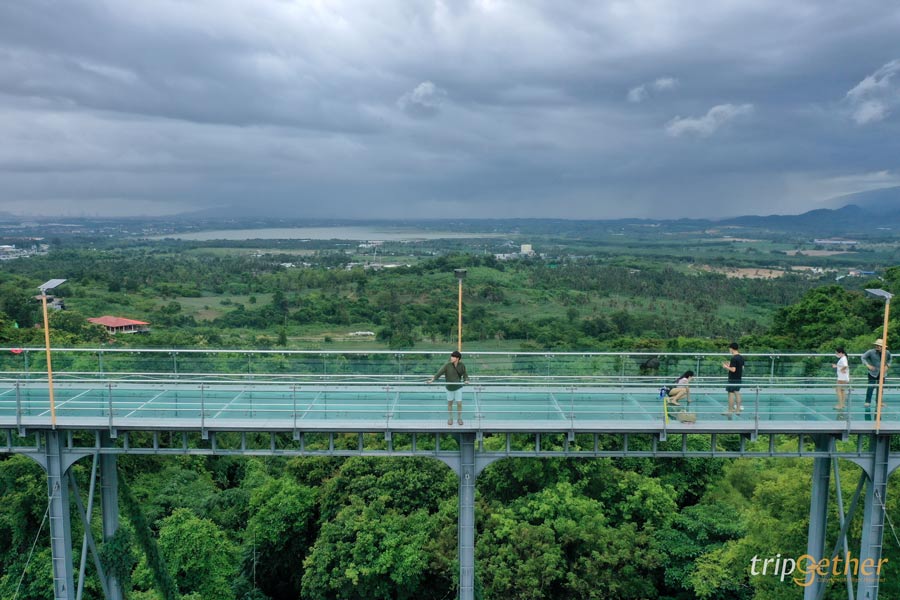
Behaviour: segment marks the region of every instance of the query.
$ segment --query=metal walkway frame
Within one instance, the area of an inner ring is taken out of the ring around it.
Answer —
[[[724,398],[721,381],[711,379],[692,386],[694,420],[684,419],[656,395],[662,380],[605,375],[595,376],[551,373],[514,378],[496,373],[467,388],[465,426],[446,425],[443,387],[423,385],[421,375],[294,375],[206,373],[116,373],[69,370],[57,375],[56,427],[49,422],[48,381],[29,369],[0,375],[0,453],[27,455],[47,471],[54,595],[57,600],[80,600],[72,557],[70,502],[74,502],[80,519],[89,519],[94,498],[94,476],[86,512],[69,470],[77,461],[91,457],[99,469],[103,540],[113,537],[119,525],[116,462],[118,455],[303,456],[424,456],[445,462],[459,476],[459,599],[474,599],[475,563],[474,494],[478,474],[492,462],[507,458],[589,458],[610,457],[694,458],[786,457],[812,459],[813,477],[807,550],[812,557],[835,557],[841,547],[847,552],[846,528],[862,504],[863,524],[859,564],[880,564],[885,522],[884,507],[888,478],[900,465],[900,452],[890,452],[891,441],[900,431],[900,411],[891,406],[876,426],[870,409],[851,398],[846,411],[833,411],[833,384],[819,377],[775,377],[777,357],[766,356],[772,371],[744,385],[744,414],[723,416]],[[837,484],[842,532],[829,555],[825,540],[828,490],[839,458],[861,466],[861,479],[846,516]],[[96,561],[107,599],[120,600],[123,594],[114,577]],[[878,577],[858,577],[856,598],[877,599]],[[804,599],[821,598],[828,584],[827,576],[804,589]],[[533,358],[555,368],[562,357],[541,353]],[[177,368],[180,353],[159,353]],[[624,358],[604,355],[617,369]],[[84,538],[82,547],[95,548],[95,540]],[[587,355],[573,355],[573,360],[600,360]],[[691,355],[674,363],[705,360]],[[85,570],[83,561],[77,579],[82,582]],[[785,439],[797,442],[788,449]]]
[[[459,555],[459,599],[474,600],[475,578],[475,527],[474,494],[478,475],[490,464],[504,458],[587,458],[612,457],[695,458],[784,457],[813,459],[813,481],[807,554],[816,557],[838,557],[838,544],[847,545],[845,525],[833,552],[826,555],[825,540],[829,470],[840,459],[850,460],[864,468],[858,491],[865,485],[864,522],[858,564],[880,564],[884,530],[884,502],[888,475],[900,466],[900,453],[889,453],[891,435],[861,434],[856,436],[796,434],[796,450],[775,449],[776,437],[783,438],[783,434],[772,434],[767,441],[740,434],[684,434],[661,441],[659,436],[642,433],[600,434],[577,434],[573,440],[567,432],[509,432],[478,435],[474,432],[407,434],[406,440],[396,436],[386,439],[380,433],[302,432],[297,439],[286,433],[245,431],[239,432],[210,432],[205,442],[198,432],[178,431],[125,432],[115,439],[105,430],[92,431],[48,429],[30,431],[27,438],[19,438],[17,430],[7,429],[0,451],[30,456],[47,470],[55,600],[81,599],[76,593],[69,501],[80,492],[70,488],[71,466],[82,459],[91,458],[100,462],[100,482],[104,541],[113,536],[118,528],[116,456],[123,455],[299,456],[327,456],[430,457],[446,463],[459,477],[458,551]],[[97,559],[94,540],[86,537],[83,543],[92,549],[108,600],[122,600],[123,594],[114,575],[104,572]],[[878,577],[858,577],[856,598],[878,598]],[[828,579],[823,577],[804,589],[804,599],[822,598]],[[219,436],[234,438],[230,447],[217,446]],[[85,576],[84,559],[78,572],[79,588]],[[845,524],[852,520],[857,504],[855,497]],[[78,497],[78,511],[83,520],[87,517]],[[293,448],[285,447],[286,438],[295,443]],[[708,449],[693,448],[708,443]]]

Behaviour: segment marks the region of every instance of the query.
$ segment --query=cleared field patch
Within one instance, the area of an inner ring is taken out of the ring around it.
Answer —
[[[199,321],[211,321],[234,309],[235,304],[242,304],[247,307],[264,305],[271,302],[272,294],[255,294],[256,304],[250,302],[251,295],[219,296],[191,297],[179,297],[175,299],[181,306],[183,314],[193,317]]]
[[[723,274],[727,277],[732,278],[757,279],[773,279],[785,276],[787,272],[780,269],[776,269],[756,267],[745,268],[731,267],[716,267],[708,265],[700,265],[695,268],[703,271]]]
[[[849,254],[853,253],[852,251],[842,250],[789,250],[784,253],[791,256],[801,255],[808,256],[832,256],[836,255]]]

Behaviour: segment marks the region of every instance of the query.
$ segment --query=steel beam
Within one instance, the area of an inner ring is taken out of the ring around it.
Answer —
[[[45,433],[45,454],[48,479],[49,513],[53,578],[53,596],[55,600],[72,600],[77,592],[74,583],[72,552],[72,541],[68,483],[66,477],[68,466],[62,453],[61,431],[48,429]]]
[[[88,538],[90,531],[89,527],[93,512],[93,505],[99,461],[99,454],[95,454],[92,461],[89,484],[87,506],[86,510],[84,513],[86,521],[82,544],[77,584],[76,600],[80,600],[83,596],[84,585],[86,577],[86,567],[88,551]]]
[[[878,577],[865,577],[867,572],[876,568],[880,559],[885,521],[884,506],[887,478],[900,462],[900,456],[890,453],[890,435],[882,434],[860,439],[855,451],[837,450],[834,435],[829,433],[806,433],[815,439],[815,449],[806,451],[800,434],[797,452],[775,452],[773,436],[768,451],[747,452],[742,442],[740,452],[694,452],[687,450],[687,438],[683,436],[681,450],[658,450],[655,439],[651,450],[637,450],[628,448],[628,434],[622,434],[622,449],[601,451],[598,444],[599,433],[593,433],[593,451],[548,451],[541,448],[539,430],[536,434],[535,448],[527,451],[511,450],[510,433],[506,434],[506,450],[485,450],[481,431],[457,432],[458,449],[441,450],[439,436],[433,449],[417,449],[415,432],[410,450],[367,450],[363,444],[353,451],[335,450],[334,432],[330,432],[328,448],[312,451],[304,447],[301,431],[299,447],[292,450],[276,449],[273,443],[257,448],[248,448],[244,431],[240,449],[217,449],[213,430],[209,448],[189,448],[185,431],[181,443],[165,449],[159,447],[159,432],[154,432],[153,448],[135,448],[130,445],[127,431],[119,443],[113,442],[107,432],[95,430],[95,444],[81,446],[69,430],[49,430],[36,432],[34,445],[7,448],[31,457],[47,469],[55,600],[74,599],[71,532],[67,475],[70,465],[86,456],[99,454],[100,462],[103,539],[108,540],[116,533],[119,523],[117,492],[116,456],[121,453],[188,454],[232,454],[278,456],[304,455],[379,456],[430,456],[448,464],[459,477],[459,519],[458,523],[459,595],[460,600],[475,600],[475,483],[481,470],[496,459],[516,457],[544,457],[595,458],[605,456],[647,456],[656,458],[690,456],[721,457],[754,456],[811,457],[814,461],[813,488],[811,498],[807,553],[818,559],[826,557],[824,547],[831,459],[841,457],[862,465],[869,478],[859,565],[862,572],[858,582],[858,599],[877,599]],[[122,600],[120,585],[111,573],[106,579],[112,600]],[[814,598],[822,593],[826,584],[823,580],[806,590],[805,597]],[[844,534],[856,506],[856,496],[842,528]]]
[[[841,528],[838,541],[841,545],[845,556],[850,556],[846,532],[847,530],[847,522],[852,517],[847,515],[844,511],[843,498],[840,476],[839,461],[835,459],[832,461],[839,521]],[[852,581],[852,577],[846,577],[845,582],[848,600],[854,600],[855,596],[853,590]],[[858,495],[855,493],[851,506],[851,510],[855,508]],[[824,585],[820,591],[820,599],[824,593]]]
[[[741,446],[732,450],[716,449],[716,439],[721,433],[699,432],[691,434],[677,433],[668,435],[682,444],[660,444],[657,438],[654,448],[638,449],[629,446],[627,437],[641,433],[577,433],[568,428],[552,431],[531,431],[530,436],[551,434],[566,435],[570,442],[578,437],[593,436],[593,443],[579,448],[548,449],[534,445],[527,449],[517,449],[510,443],[513,433],[475,430],[478,462],[486,458],[488,462],[504,458],[524,457],[569,458],[606,458],[629,457],[674,458],[775,458],[779,457],[836,458],[851,460],[868,472],[871,468],[873,451],[867,443],[870,434],[853,436],[858,442],[855,449],[831,446],[829,450],[806,450],[802,439],[824,436],[834,437],[839,434],[812,431],[782,435],[795,438],[797,450],[775,450],[775,436],[770,437],[768,448],[748,449],[745,443],[748,435],[752,438],[753,432],[742,432]],[[210,429],[208,443],[192,447],[188,443],[189,431],[171,430],[151,430],[152,441],[137,446],[130,431],[120,432],[118,443],[111,443],[107,430],[88,428],[94,439],[77,439],[70,434],[61,451],[73,462],[95,454],[167,455],[316,456],[427,456],[440,459],[440,452],[415,446],[402,448],[392,445],[386,450],[381,448],[341,449],[314,447],[304,443],[306,435],[336,435],[347,431],[341,430],[314,432],[299,430],[277,432],[248,429],[239,434],[284,435],[285,444],[273,450],[270,443],[253,446],[246,443],[239,447],[222,447],[217,436],[223,432]],[[27,444],[0,446],[0,455],[7,452],[28,455],[44,467],[43,431],[33,432],[34,441]],[[480,442],[485,437],[498,435],[507,437],[505,449],[485,450]],[[688,437],[710,439],[711,450],[694,450],[687,448]],[[394,430],[378,431],[387,438],[402,435],[436,436],[434,431],[407,432]],[[889,471],[900,468],[900,452],[889,455]],[[618,442],[613,449],[601,450],[600,438],[615,438]],[[181,444],[162,445],[161,439],[183,437]],[[649,430],[647,436],[655,436],[658,432]],[[352,433],[373,433],[352,429]],[[456,456],[457,452],[452,450],[444,453]]]
[[[459,600],[474,600],[475,560],[475,549],[474,545],[475,531],[475,482],[476,478],[475,451],[475,433],[462,433],[459,437],[460,445],[459,472],[459,497],[458,538],[459,576]]]
[[[811,496],[807,548],[807,555],[812,556],[815,560],[819,561],[825,558],[825,543],[830,476],[830,467],[831,459],[827,457],[816,457],[813,463],[812,489]],[[825,584],[823,579],[813,574],[811,583],[804,590],[804,600],[815,600],[819,594],[819,589]],[[816,450],[830,451],[833,445],[833,438],[829,436],[816,436],[815,441]]]
[[[109,593],[106,581],[105,572],[100,561],[99,551],[96,546],[90,526],[90,521],[81,499],[76,479],[73,472],[69,471],[68,476],[76,506],[85,531],[85,538],[91,554],[94,559],[94,564],[99,577],[103,592],[104,600],[109,600]],[[80,594],[76,592],[76,600],[80,600]],[[80,575],[80,584],[83,572]]]
[[[102,519],[102,538],[104,542],[108,541],[117,533],[119,526],[117,458],[117,454],[100,454],[101,501]],[[110,568],[106,570],[106,580],[110,600],[124,600],[121,587],[115,574]],[[104,433],[101,439],[103,445],[108,446],[112,445],[109,435]]]
[[[860,553],[859,558],[859,572],[856,595],[858,600],[876,600],[878,596],[885,520],[885,503],[889,465],[890,436],[874,434],[871,439],[872,449],[874,453],[871,463],[871,468],[867,470],[869,477],[866,488]]]

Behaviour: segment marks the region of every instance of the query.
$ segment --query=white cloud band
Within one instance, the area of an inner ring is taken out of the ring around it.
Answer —
[[[411,91],[404,94],[398,99],[398,106],[404,111],[411,115],[420,117],[427,116],[433,116],[439,111],[440,107],[447,95],[446,91],[438,87],[432,81],[424,81],[417,86]]]
[[[696,135],[702,137],[710,136],[727,123],[741,116],[751,114],[754,109],[752,104],[735,105],[731,104],[723,104],[712,107],[703,117],[674,117],[666,126],[666,131],[670,136],[677,137],[684,135]]]
[[[887,63],[872,74],[866,77],[845,94],[852,108],[852,117],[858,124],[863,125],[884,120],[890,115],[893,107],[900,105],[900,78],[896,77],[900,72],[900,59],[896,59]]]
[[[642,102],[650,97],[653,92],[661,92],[670,91],[678,87],[679,83],[678,79],[670,76],[657,78],[654,82],[644,83],[629,90],[626,97],[629,102],[636,103]]]

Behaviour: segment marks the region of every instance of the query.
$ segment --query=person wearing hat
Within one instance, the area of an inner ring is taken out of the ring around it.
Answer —
[[[454,350],[450,356],[450,360],[426,383],[430,384],[442,376],[445,377],[447,395],[448,421],[448,425],[453,425],[453,402],[456,401],[458,425],[463,425],[462,412],[462,383],[468,382],[469,378],[465,366],[461,360],[461,352]]]
[[[868,370],[868,385],[865,402],[866,407],[870,406],[872,396],[878,386],[881,369],[882,359],[882,353],[884,353],[884,358],[885,374],[890,367],[892,358],[890,352],[884,349],[884,343],[882,339],[877,339],[873,344],[873,349],[868,350],[861,356],[861,360]]]

